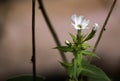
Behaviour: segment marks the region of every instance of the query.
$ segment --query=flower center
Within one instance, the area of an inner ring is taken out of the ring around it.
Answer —
[[[81,28],[82,28],[82,26],[80,24],[76,27]]]

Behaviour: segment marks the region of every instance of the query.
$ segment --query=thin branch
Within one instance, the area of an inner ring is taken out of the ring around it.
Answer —
[[[50,31],[52,35],[57,46],[61,46],[59,39],[50,21],[50,19],[49,19],[43,4],[42,0],[38,0],[39,6],[39,7],[41,10],[45,20]],[[62,53],[64,52],[59,51],[62,58],[62,60],[67,61],[65,54]]]
[[[32,0],[32,56],[31,60],[33,65],[33,81],[36,81],[36,55],[35,42],[35,0]]]
[[[117,1],[118,0],[114,0],[109,12],[104,23],[99,35],[97,40],[93,49],[93,52],[95,52],[100,41],[104,31],[105,31],[105,28],[111,15]]]

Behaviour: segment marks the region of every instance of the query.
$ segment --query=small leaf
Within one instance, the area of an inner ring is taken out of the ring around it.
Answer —
[[[67,46],[61,46],[54,48],[57,49],[63,52],[72,52],[73,50],[73,49]]]
[[[78,42],[77,41],[76,36],[75,36],[71,33],[69,33],[74,43]]]
[[[89,46],[91,45],[89,45],[85,43],[82,44],[82,49],[84,50],[91,47]]]
[[[84,39],[87,35],[88,34],[82,34],[82,38]]]
[[[81,41],[86,42],[84,40],[87,36],[87,34],[82,34],[81,37]]]
[[[73,72],[72,63],[60,62],[61,65],[65,68],[67,73],[69,76],[69,77],[73,76]]]
[[[68,68],[72,66],[72,64],[71,63],[61,62],[59,63],[66,68]]]
[[[83,50],[80,52],[84,55],[86,55],[94,57],[94,56],[98,57],[96,54],[90,51],[84,50]]]
[[[89,79],[90,77],[90,81],[101,81],[99,80],[104,81],[111,81],[107,75],[105,74],[103,70],[95,66],[96,65],[89,64],[86,62],[82,63],[83,65],[82,70],[82,74],[88,77]]]

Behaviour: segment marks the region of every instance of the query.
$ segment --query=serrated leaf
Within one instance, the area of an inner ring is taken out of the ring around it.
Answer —
[[[63,52],[72,52],[73,50],[73,49],[67,46],[61,46],[54,48],[57,49]]]
[[[85,61],[83,64],[82,70],[82,74],[88,77],[89,79],[90,77],[90,81],[101,81],[99,80],[104,81],[111,81],[109,78],[102,69],[99,68],[94,65],[86,63]]]

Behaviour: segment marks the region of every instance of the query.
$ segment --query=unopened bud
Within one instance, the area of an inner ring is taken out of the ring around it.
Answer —
[[[71,42],[67,40],[65,40],[65,44],[68,44],[66,45],[71,46]]]
[[[96,23],[95,23],[92,30],[95,31],[97,31],[99,27],[100,26]]]

